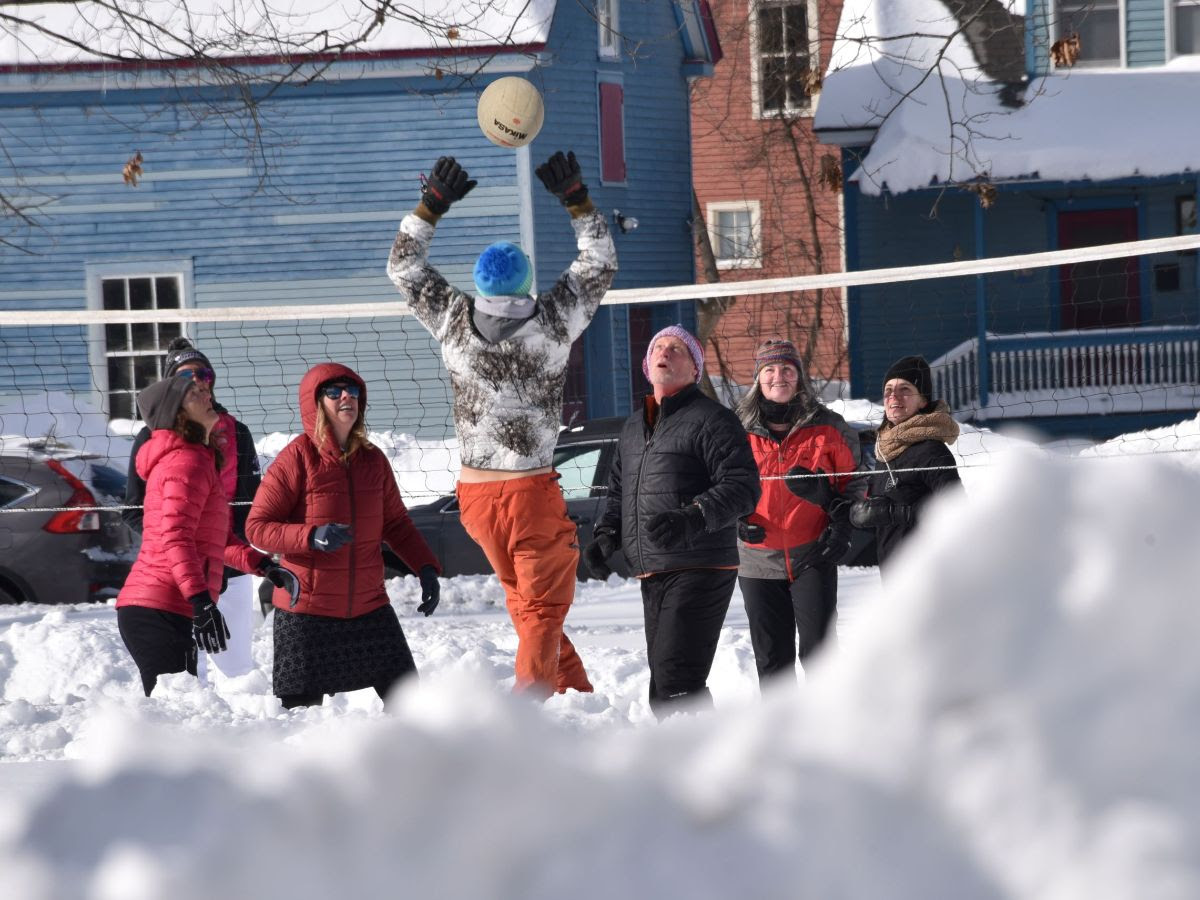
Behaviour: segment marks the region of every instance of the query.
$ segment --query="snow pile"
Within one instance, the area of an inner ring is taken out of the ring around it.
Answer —
[[[21,449],[35,444],[48,446],[61,445],[117,460],[127,460],[133,441],[121,429],[110,429],[106,416],[84,393],[70,394],[62,392],[23,391],[0,396],[0,449]]]
[[[41,694],[17,670],[30,644],[49,642],[56,623],[31,620],[0,649],[6,715],[33,721],[70,689],[89,711],[70,737],[77,770],[11,808],[0,828],[0,892],[29,899],[70,896],[135,900],[154,897],[387,895],[517,898],[646,896],[920,898],[1182,898],[1200,895],[1200,786],[1193,759],[1200,719],[1200,659],[1192,648],[1200,617],[1191,589],[1200,475],[1153,459],[1098,460],[1083,466],[1016,454],[968,497],[946,498],[905,554],[852,641],[814,667],[805,686],[751,702],[718,696],[718,712],[644,728],[646,717],[616,715],[608,692],[645,661],[627,653],[587,651],[598,694],[554,699],[543,709],[508,698],[487,664],[460,666],[482,621],[467,614],[404,621],[415,653],[439,641],[457,657],[419,658],[424,680],[394,697],[391,715],[333,705],[291,714],[257,712],[229,685],[201,688],[188,678],[147,702],[128,683],[83,662],[111,651],[98,646],[67,659],[79,671]],[[577,612],[598,612],[606,596],[628,590],[613,582]],[[396,599],[407,615],[414,579]],[[477,662],[500,649],[479,644]],[[90,680],[92,697],[69,683]]]

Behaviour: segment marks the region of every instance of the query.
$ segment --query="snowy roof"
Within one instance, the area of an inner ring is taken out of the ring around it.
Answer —
[[[85,3],[0,4],[0,65],[83,64],[125,59],[188,59],[199,46],[212,57],[242,57],[317,54],[365,35],[352,51],[438,50],[545,43],[557,0],[412,0],[392,7],[381,23],[373,27],[375,8],[384,4],[370,0],[291,0],[288,4],[262,0],[145,0],[136,12],[146,20],[131,25],[133,15],[124,5]]]
[[[875,133],[855,179],[864,193],[876,195],[884,188],[896,193],[985,176],[993,180],[1032,179],[1048,181],[1099,180],[1200,171],[1200,118],[1190,114],[1200,82],[1200,63],[1183,58],[1161,68],[1076,70],[1033,79],[1024,91],[1024,104],[1016,108],[1000,102],[1005,86],[986,73],[947,7],[922,0],[847,0],[813,125],[826,141],[839,143],[839,133],[865,141]],[[1024,12],[1020,0],[1005,0],[1011,14]]]

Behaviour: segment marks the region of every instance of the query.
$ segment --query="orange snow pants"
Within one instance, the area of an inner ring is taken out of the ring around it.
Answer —
[[[497,482],[459,483],[456,490],[464,529],[483,550],[505,590],[507,607],[518,637],[514,690],[544,697],[571,689],[586,693],[593,690],[579,656],[562,627],[574,597],[579,550],[575,523],[569,519],[556,472]]]

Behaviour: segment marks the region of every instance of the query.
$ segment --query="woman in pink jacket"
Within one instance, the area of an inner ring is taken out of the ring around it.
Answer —
[[[138,408],[152,435],[136,454],[137,473],[146,481],[143,539],[139,555],[116,601],[119,631],[139,670],[146,695],[150,695],[160,674],[186,671],[196,675],[198,649],[213,653],[224,650],[229,631],[217,606],[224,566],[279,577],[284,574],[266,558],[233,534],[226,495],[221,482],[222,452],[211,444],[212,430],[219,420],[208,384],[185,372],[151,384],[137,396]]]

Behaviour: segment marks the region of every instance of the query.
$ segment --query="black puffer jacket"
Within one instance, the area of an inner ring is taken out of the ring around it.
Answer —
[[[634,575],[644,575],[688,568],[721,568],[738,566],[736,521],[753,511],[761,492],[758,472],[744,429],[735,414],[702,394],[694,385],[664,399],[653,428],[648,425],[643,410],[636,411],[625,423],[620,434],[611,475],[606,510],[595,530],[597,538],[605,533],[619,541]],[[688,506],[695,501],[704,513],[706,531],[688,539],[683,547],[664,548],[650,542],[645,533],[646,524],[655,514]]]
[[[875,528],[878,558],[881,567],[896,550],[906,536],[917,528],[923,506],[934,493],[947,489],[958,488],[961,484],[954,455],[944,442],[937,440],[924,440],[911,445],[889,462],[879,461],[877,470],[871,477],[868,492],[868,497],[887,496],[895,503],[909,506],[912,511],[911,522],[890,524]],[[937,469],[929,471],[901,471],[907,469]]]

